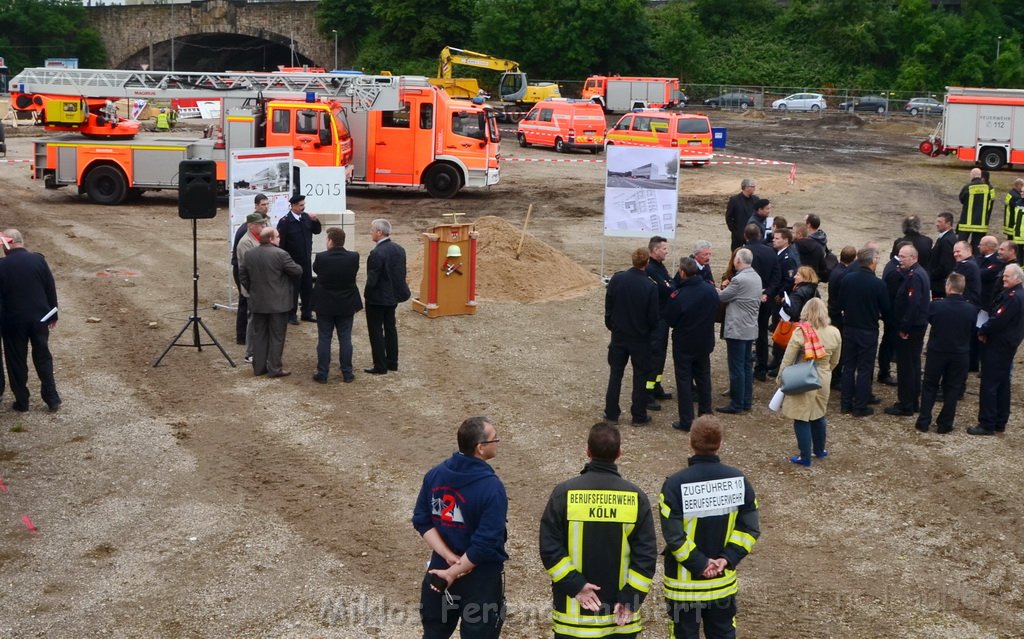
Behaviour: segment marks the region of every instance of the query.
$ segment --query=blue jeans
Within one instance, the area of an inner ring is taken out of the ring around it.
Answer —
[[[748,410],[752,408],[753,371],[752,352],[752,340],[727,339],[727,355],[730,383],[730,407],[739,410]]]
[[[340,367],[344,377],[349,379],[353,374],[352,359],[353,354],[352,337],[353,315],[326,315],[317,313],[318,334],[317,351],[317,376],[327,379],[330,366],[332,341],[333,333],[337,333],[340,346]]]
[[[794,429],[800,453],[800,457],[804,459],[811,459],[812,449],[814,454],[819,455],[825,451],[826,429],[826,420],[824,416],[813,420],[808,421],[794,420]]]

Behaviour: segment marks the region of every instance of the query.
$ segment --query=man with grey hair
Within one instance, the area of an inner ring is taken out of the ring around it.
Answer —
[[[710,284],[715,285],[715,282],[710,265],[712,254],[712,243],[706,240],[698,240],[694,243],[693,252],[690,257],[696,262],[699,276]],[[741,235],[744,230],[741,228]]]
[[[886,285],[875,273],[878,261],[878,247],[871,243],[857,253],[857,269],[852,269],[844,276],[840,292],[839,308],[843,317],[843,342],[842,357],[843,375],[841,383],[841,412],[850,413],[857,417],[871,416],[874,410],[867,405],[872,399],[872,379],[879,334],[879,320],[890,321],[891,304]]]
[[[255,376],[266,375],[271,378],[286,377],[291,372],[283,369],[282,357],[289,320],[288,313],[293,307],[293,291],[302,276],[302,266],[296,263],[287,252],[279,248],[280,238],[279,231],[272,227],[266,227],[260,233],[259,246],[248,251],[240,262],[240,283],[248,291],[252,316],[252,365]]]
[[[28,348],[31,343],[33,364],[41,383],[41,396],[51,412],[59,410],[62,402],[55,386],[52,357],[48,345],[49,332],[58,322],[56,289],[52,273],[43,255],[25,250],[22,233],[14,228],[4,231],[4,251],[7,255],[0,263],[0,325],[11,389],[15,399],[12,408],[21,413],[29,410],[28,371]],[[0,383],[4,380],[0,372]]]
[[[979,402],[978,424],[966,431],[973,435],[989,435],[1004,432],[1010,415],[1011,371],[1016,352],[1024,336],[1024,272],[1019,265],[1011,264],[1005,267],[1003,274],[1003,291],[988,320],[978,330],[978,339],[985,344],[981,359],[981,382]]]
[[[365,311],[373,362],[373,366],[363,370],[369,374],[381,375],[398,370],[398,336],[395,313],[398,304],[406,301],[412,296],[406,280],[406,254],[404,248],[391,240],[392,225],[385,219],[374,219],[370,226],[370,236],[375,245],[368,255],[367,264],[367,279],[364,289]]]
[[[902,222],[902,228],[903,236],[893,242],[893,246],[889,256],[890,260],[894,259],[898,252],[900,244],[906,242],[910,242],[918,252],[918,263],[925,269],[930,263],[933,243],[931,239],[921,233],[922,222],[919,216],[915,215],[907,215]]]
[[[731,243],[730,252],[744,244],[744,228],[750,218],[754,215],[757,198],[753,197],[756,190],[756,181],[752,178],[744,178],[741,182],[741,192],[734,195],[729,199],[725,215],[726,224],[731,234]]]
[[[742,248],[736,251],[733,263],[736,273],[719,293],[719,302],[727,304],[723,328],[723,336],[726,340],[730,385],[730,404],[715,410],[723,413],[736,414],[749,411],[752,407],[753,372],[752,345],[757,335],[757,321],[762,291],[761,278],[752,267],[753,255],[750,250]]]

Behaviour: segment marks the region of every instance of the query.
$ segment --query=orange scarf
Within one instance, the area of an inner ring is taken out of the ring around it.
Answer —
[[[814,329],[806,322],[799,322],[798,325],[803,332],[805,337],[804,354],[805,359],[810,360],[824,359],[827,355],[822,341]]]

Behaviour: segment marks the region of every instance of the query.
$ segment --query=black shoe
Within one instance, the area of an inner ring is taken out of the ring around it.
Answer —
[[[639,417],[635,416],[632,417],[631,423],[633,426],[637,426],[641,425],[646,424],[652,421],[652,417],[648,415],[644,415]]]
[[[387,373],[387,369],[380,369],[373,367],[375,368],[368,368],[364,369],[364,373],[375,375],[383,375]]]
[[[316,322],[316,317],[311,314],[301,315],[301,321],[306,322]]]
[[[300,323],[298,319],[294,317],[293,317],[289,319],[288,323],[291,325],[299,325]]]
[[[682,426],[681,421],[674,421],[671,425],[672,429],[680,430],[685,432],[689,432],[691,428]]]
[[[661,405],[656,402],[653,398],[650,398],[646,406],[646,409],[652,411],[659,411],[662,409]]]
[[[314,374],[312,377],[313,381],[322,384],[326,384],[327,382],[327,377],[318,374]]]
[[[52,403],[47,403],[48,409],[51,413],[59,411],[62,405],[62,401],[57,401]]]
[[[740,414],[744,412],[742,409],[736,408],[730,405],[731,406],[727,406],[715,408],[716,412],[728,414]]]
[[[925,433],[929,432],[929,428],[930,428],[928,424],[924,424],[919,423],[915,424],[915,428],[920,432]]]
[[[654,395],[654,399],[659,400],[670,400],[674,397],[672,393],[661,390],[662,391],[656,391]]]
[[[843,407],[839,410],[841,414],[851,414],[852,412],[852,408],[847,407]]]
[[[236,338],[236,344],[239,345],[245,345],[246,342],[244,338],[238,339],[240,338]]]
[[[606,422],[610,424],[617,424],[619,420],[618,416],[614,417],[610,417],[605,413],[602,414],[602,419]]]
[[[938,427],[936,431],[939,434],[947,434],[952,432],[953,431],[953,427],[949,426],[951,427]]]
[[[995,431],[979,426],[974,426],[969,428],[968,428],[966,432],[971,435],[982,436],[995,436]]]
[[[890,376],[879,376],[877,379],[878,382],[884,385],[891,386],[897,386],[897,381]]]
[[[345,375],[343,378],[343,382],[346,383],[350,383],[354,381],[356,376],[352,375]]]
[[[885,414],[893,416],[906,417],[915,415],[913,411],[906,410],[901,407],[897,405],[893,405],[884,409]]]
[[[881,399],[874,395],[871,395],[868,400],[867,403],[869,405],[877,405],[881,403]]]
[[[775,370],[768,370],[766,374],[768,376],[766,377],[774,378],[772,379],[777,378],[778,374],[778,369],[773,369]]]
[[[29,408],[27,404],[19,404],[17,401],[12,404],[12,410],[19,412],[28,412]]]
[[[397,365],[391,366],[393,365],[388,365],[387,368],[388,371],[396,372],[398,371],[398,367]]]
[[[870,416],[874,414],[874,409],[868,407],[861,409],[853,409],[850,414],[855,417],[865,417]]]
[[[767,381],[767,375],[764,371],[759,373],[755,372],[754,375],[754,379],[758,381],[765,382]]]

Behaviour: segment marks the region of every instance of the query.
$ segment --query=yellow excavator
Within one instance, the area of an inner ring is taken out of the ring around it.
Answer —
[[[516,106],[520,107],[534,104],[548,98],[559,98],[560,94],[557,84],[548,82],[528,84],[526,74],[520,70],[519,64],[515,61],[498,58],[487,54],[446,46],[439,55],[437,77],[429,79],[430,83],[442,88],[453,98],[475,99],[483,95],[478,82],[475,78],[453,78],[452,71],[454,66],[461,65],[500,72],[498,87],[498,101],[504,110],[512,112]]]

